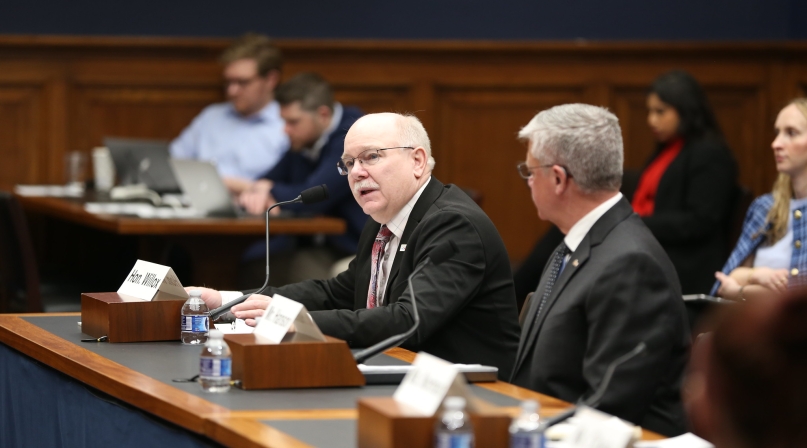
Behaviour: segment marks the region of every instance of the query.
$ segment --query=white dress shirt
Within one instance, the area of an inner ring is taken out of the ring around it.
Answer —
[[[597,221],[609,210],[619,202],[623,195],[618,192],[615,196],[607,200],[592,210],[574,224],[565,237],[564,241],[569,248],[570,252],[574,252],[586,235]],[[571,256],[567,254],[567,260]]]

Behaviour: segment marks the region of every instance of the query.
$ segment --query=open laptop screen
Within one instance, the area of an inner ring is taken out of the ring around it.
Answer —
[[[145,140],[122,138],[105,138],[104,143],[108,148],[114,163],[120,185],[128,185],[142,183],[159,194],[181,194],[182,190],[175,177],[169,162],[169,143],[164,141]]]

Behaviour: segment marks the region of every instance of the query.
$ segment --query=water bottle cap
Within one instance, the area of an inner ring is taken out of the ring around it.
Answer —
[[[449,410],[460,410],[465,407],[466,401],[464,397],[455,396],[451,396],[446,398],[444,402],[444,407]]]
[[[215,329],[210,329],[208,333],[208,337],[211,339],[223,339],[223,335],[222,331]]]
[[[192,297],[201,298],[202,292],[199,290],[192,290],[189,292],[189,296]]]
[[[535,413],[538,409],[539,405],[537,401],[533,400],[524,400],[521,404],[521,408],[523,412]]]

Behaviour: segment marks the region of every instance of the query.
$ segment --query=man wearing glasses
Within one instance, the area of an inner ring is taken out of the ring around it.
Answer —
[[[519,328],[509,260],[503,243],[493,223],[475,203],[456,186],[443,184],[431,175],[434,164],[428,136],[419,120],[412,116],[385,113],[363,116],[352,126],[345,139],[344,152],[335,170],[345,176],[356,202],[370,218],[360,238],[357,255],[346,271],[329,280],[310,280],[270,290],[270,294],[277,293],[303,303],[324,333],[345,340],[353,347],[367,347],[392,335],[403,333],[413,326],[412,292],[407,287],[407,277],[437,247],[450,240],[456,243],[458,252],[440,265],[429,265],[413,280],[420,323],[416,332],[401,346],[414,351],[424,351],[455,363],[480,363],[498,367],[500,379],[509,377],[518,343]],[[271,299],[265,296],[254,296],[232,309],[234,315],[254,325],[253,319],[261,315]],[[203,298],[211,308],[219,306],[222,297],[217,291],[203,290]]]
[[[668,436],[681,434],[687,428],[679,392],[689,345],[689,332],[677,274],[668,256],[619,191],[622,177],[623,153],[621,131],[616,117],[605,109],[580,103],[551,108],[536,115],[519,133],[520,138],[528,141],[527,161],[519,165],[519,174],[526,179],[539,217],[556,225],[566,236],[546,265],[536,290],[522,308],[522,333],[511,383],[572,402],[590,397],[603,381],[609,364],[633,350],[640,343],[647,344],[643,354],[617,367],[599,407],[603,411]]]
[[[280,80],[281,54],[268,37],[254,34],[246,34],[234,42],[222,55],[221,61],[224,65],[225,90],[228,102],[210,105],[202,111],[171,145],[171,157],[203,160],[215,163],[227,187],[234,193],[240,193],[253,181],[274,166],[288,149],[289,141],[284,131],[279,106],[274,100],[274,90]]]

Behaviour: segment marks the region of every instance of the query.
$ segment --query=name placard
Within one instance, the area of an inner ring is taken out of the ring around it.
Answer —
[[[475,410],[475,399],[470,392],[464,378],[453,364],[424,352],[419,352],[412,364],[413,369],[408,372],[395,392],[392,398],[397,402],[408,405],[425,416],[433,416],[447,396],[463,396],[466,400],[466,409]]]
[[[326,341],[325,337],[309,315],[305,307],[300,303],[280,295],[276,293],[256,326],[253,333],[260,338],[272,344],[279,344],[291,329],[298,335],[304,336],[319,341]]]
[[[118,290],[118,294],[134,297],[145,301],[160,300],[186,300],[189,296],[182,286],[177,276],[170,267],[148,262],[138,259],[134,266]]]

